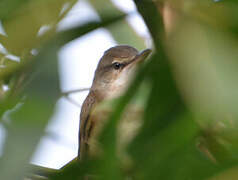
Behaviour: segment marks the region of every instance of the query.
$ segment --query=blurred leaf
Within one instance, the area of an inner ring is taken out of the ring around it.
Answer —
[[[227,117],[225,116],[237,117],[236,105],[238,96],[237,91],[238,87],[236,81],[237,69],[238,65],[236,60],[238,55],[235,48],[237,43],[229,34],[220,32],[215,29],[208,28],[195,23],[192,23],[188,21],[184,21],[182,29],[177,29],[176,36],[173,36],[173,41],[177,44],[176,47],[169,43],[170,50],[173,50],[171,54],[172,57],[176,56],[180,61],[171,61],[173,64],[184,95],[191,105],[198,113],[206,113],[213,116],[216,115],[221,119]],[[182,48],[178,47],[182,44]]]
[[[237,171],[237,166],[232,168],[231,168],[216,175],[215,175],[211,178],[208,179],[210,180],[233,180],[237,179],[238,176]]]
[[[119,44],[127,44],[136,48],[140,50],[146,49],[145,42],[135,31],[128,23],[126,19],[123,20],[118,22],[112,25],[107,27],[108,31],[109,30],[113,37],[118,43]],[[99,15],[102,20],[106,19],[109,17],[117,15],[123,15],[124,13],[122,12],[117,8],[115,6],[110,0],[102,0],[100,1],[90,0],[91,5],[93,5],[93,6]]]
[[[25,3],[31,0],[1,0],[0,7],[0,19],[2,20],[8,18],[14,11]]]
[[[193,131],[188,125],[192,122],[192,127],[196,124],[192,115],[182,126],[174,126],[178,134],[174,133],[174,137],[169,130],[168,127],[179,122],[179,118],[184,116],[189,112],[182,99],[175,82],[174,77],[170,62],[165,53],[169,53],[170,51],[165,51],[163,29],[162,20],[154,3],[150,1],[135,1],[139,11],[142,15],[149,29],[154,40],[155,46],[158,52],[152,59],[148,72],[149,77],[148,78],[153,80],[152,87],[151,97],[149,100],[145,116],[145,123],[141,132],[131,146],[130,151],[133,155],[135,162],[135,170],[139,173],[137,177],[143,179],[201,179],[206,178],[223,169],[224,168],[214,166],[209,159],[203,159],[195,146],[197,141],[193,138],[198,134],[198,130]],[[187,48],[182,47],[184,43],[182,40],[180,45],[175,44],[173,38],[168,40],[177,48],[182,48],[185,52]],[[181,71],[185,70],[184,69],[183,65],[192,62],[192,55],[187,63],[182,64],[179,60],[175,61],[181,66]],[[196,167],[198,169],[203,169],[203,172],[197,174],[192,170]],[[187,129],[191,131],[192,134],[186,134],[182,132]],[[192,162],[186,158],[186,154],[190,154]],[[160,137],[161,131],[169,135]],[[191,49],[197,52],[200,52],[190,44]],[[184,76],[184,78],[193,76],[192,74]],[[169,160],[170,156],[176,158],[172,160]],[[185,168],[185,170],[180,172],[180,168]],[[183,38],[189,37],[187,33],[186,34]],[[166,157],[163,153],[167,154],[168,160]],[[185,167],[181,164],[189,165]],[[176,166],[171,167],[172,163]],[[178,132],[181,127],[181,133]],[[187,55],[186,51],[183,55]],[[177,58],[176,54],[173,58]],[[180,174],[176,174],[177,171]],[[176,142],[178,146],[176,147]]]
[[[112,25],[125,18],[127,16],[123,14],[124,15],[115,16],[111,16],[107,18],[100,22],[90,22],[85,24],[81,26],[76,27],[69,30],[63,31],[58,33],[55,38],[55,41],[53,40],[52,39],[53,43],[57,43],[60,47],[61,46],[74,39],[84,35],[98,28],[105,27]]]
[[[159,14],[158,10],[154,1],[142,0],[134,0],[135,3],[139,12],[143,18],[152,37],[154,45],[158,51],[160,48],[165,49],[161,47],[164,36],[164,29],[162,16]],[[163,50],[162,51],[163,53]]]
[[[10,124],[8,128],[8,132],[6,142],[4,146],[4,153],[1,162],[0,166],[1,170],[1,179],[19,179],[23,178],[25,172],[29,161],[31,157],[47,123],[49,119],[52,115],[56,101],[59,95],[58,73],[57,70],[57,61],[56,51],[53,49],[49,49],[49,51],[39,55],[32,67],[33,73],[28,77],[34,78],[25,90],[26,95],[27,95],[26,99],[19,109],[14,112],[10,115],[11,120]],[[9,169],[13,169],[10,172]],[[15,150],[17,146],[17,151]]]
[[[26,177],[33,180],[38,179],[34,177],[40,176],[38,177],[43,177],[40,179],[43,179],[59,172],[59,170],[52,169],[50,168],[43,167],[31,164],[27,166],[29,167],[28,168],[30,172],[30,173],[27,174]]]
[[[97,164],[97,162],[92,160],[82,161],[80,161],[76,158],[69,163],[60,169],[61,170],[57,173],[50,174],[49,179],[52,180],[59,180],[72,179],[79,180],[92,177],[98,179],[98,173],[97,175],[95,171]]]
[[[66,3],[70,4],[74,4],[77,0],[47,0],[49,1],[41,0],[35,1],[29,1],[22,6],[13,13],[11,18],[3,21],[3,26],[5,31],[7,35],[7,39],[2,39],[1,42],[7,50],[13,54],[17,55],[22,57],[29,53],[32,49],[38,47],[38,38],[40,30],[43,28],[55,29],[55,25],[61,20],[63,16],[61,16],[63,7]]]

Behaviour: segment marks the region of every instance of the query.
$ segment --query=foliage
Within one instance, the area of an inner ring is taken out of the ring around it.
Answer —
[[[7,136],[4,146],[4,151],[0,159],[0,179],[22,179],[27,176],[35,179],[45,176],[52,180],[67,179],[82,179],[88,174],[94,179],[156,179],[171,180],[238,179],[237,169],[238,161],[238,125],[237,121],[238,87],[236,80],[238,69],[237,59],[238,27],[238,2],[234,0],[213,1],[209,0],[198,1],[180,0],[134,0],[137,10],[143,18],[151,36],[154,45],[153,54],[145,65],[141,66],[127,92],[115,104],[114,110],[100,137],[104,152],[102,157],[78,162],[74,160],[59,170],[50,169],[29,165],[29,161],[35,151],[40,139],[44,134],[44,130],[54,111],[55,105],[61,94],[59,86],[57,54],[60,48],[69,42],[98,28],[107,28],[117,42],[121,44],[129,44],[141,50],[146,47],[143,41],[134,31],[126,21],[126,17],[130,15],[122,13],[108,0],[89,1],[98,13],[100,17],[100,22],[90,22],[62,32],[56,31],[58,24],[76,2],[75,0],[2,0],[0,4],[0,19],[7,35],[0,35],[0,42],[6,51],[0,53],[0,122],[7,131]],[[145,107],[144,123],[139,133],[127,148],[133,162],[130,167],[123,167],[116,153],[115,142],[117,124],[127,104],[137,98],[147,99],[142,103]],[[49,30],[42,35],[37,34],[43,26],[49,26]],[[10,53],[20,58],[17,62],[9,58]],[[171,13],[170,19],[166,14]],[[8,90],[4,90],[4,85]]]

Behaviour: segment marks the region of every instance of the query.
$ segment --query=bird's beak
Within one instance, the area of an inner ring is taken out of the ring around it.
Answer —
[[[133,59],[133,63],[141,63],[142,62],[149,56],[152,51],[151,49],[146,49],[144,50],[136,56],[134,60]]]
[[[138,64],[143,62],[149,55],[152,51],[151,49],[146,49],[142,51],[142,52],[135,56],[135,58],[131,60],[131,61],[127,63],[127,65],[125,69],[131,69],[131,68],[136,66]]]

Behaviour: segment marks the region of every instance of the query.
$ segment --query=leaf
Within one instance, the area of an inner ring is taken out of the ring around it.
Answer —
[[[31,0],[2,0],[0,4],[0,19],[6,19],[8,18],[10,14],[12,14],[14,11],[25,3]]]
[[[136,48],[140,50],[144,50],[146,48],[144,40],[142,39],[128,23],[126,19],[121,20],[123,21],[119,21],[111,26],[108,26],[107,28],[112,35],[114,39],[119,43],[117,44],[127,44]],[[110,0],[102,0],[100,1],[90,0],[90,3],[94,8],[97,12],[101,19],[103,20],[109,17],[117,15],[122,15],[125,14],[118,9],[115,6]]]
[[[153,41],[154,44],[158,51],[159,50],[160,50],[162,44],[161,44],[163,40],[165,34],[164,29],[162,16],[159,14],[158,10],[154,1],[142,0],[134,0],[135,3],[139,12],[143,18],[152,37]]]
[[[2,22],[5,33],[6,31],[7,38],[1,40],[1,42],[8,51],[13,54],[18,56],[23,57],[30,53],[33,48],[38,48],[39,44],[38,39],[39,33],[42,28],[47,28],[55,33],[56,24],[61,20],[65,13],[61,13],[64,5],[68,4],[71,7],[77,0],[51,0],[47,1],[43,0],[30,1],[28,0],[17,9],[11,14],[11,18],[5,19]],[[70,9],[69,7],[66,12]]]
[[[56,51],[52,50],[40,55],[35,61],[36,63],[30,68],[34,73],[27,76],[31,77],[35,76],[33,80],[29,83],[24,92],[26,95],[26,99],[23,103],[20,108],[11,113],[10,117],[11,121],[7,130],[8,131],[7,136],[6,142],[4,146],[4,151],[3,156],[0,163],[1,175],[0,174],[1,179],[18,179],[23,177],[27,169],[27,164],[29,161],[42,134],[44,129],[47,124],[49,119],[52,115],[54,108],[54,106],[59,96],[58,72],[57,71],[57,60]],[[10,172],[9,169],[13,169]],[[14,150],[17,148],[17,151]]]

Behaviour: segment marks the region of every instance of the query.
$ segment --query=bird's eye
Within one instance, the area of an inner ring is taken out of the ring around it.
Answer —
[[[113,68],[116,70],[120,69],[123,65],[123,64],[116,62],[114,63],[113,64]]]

